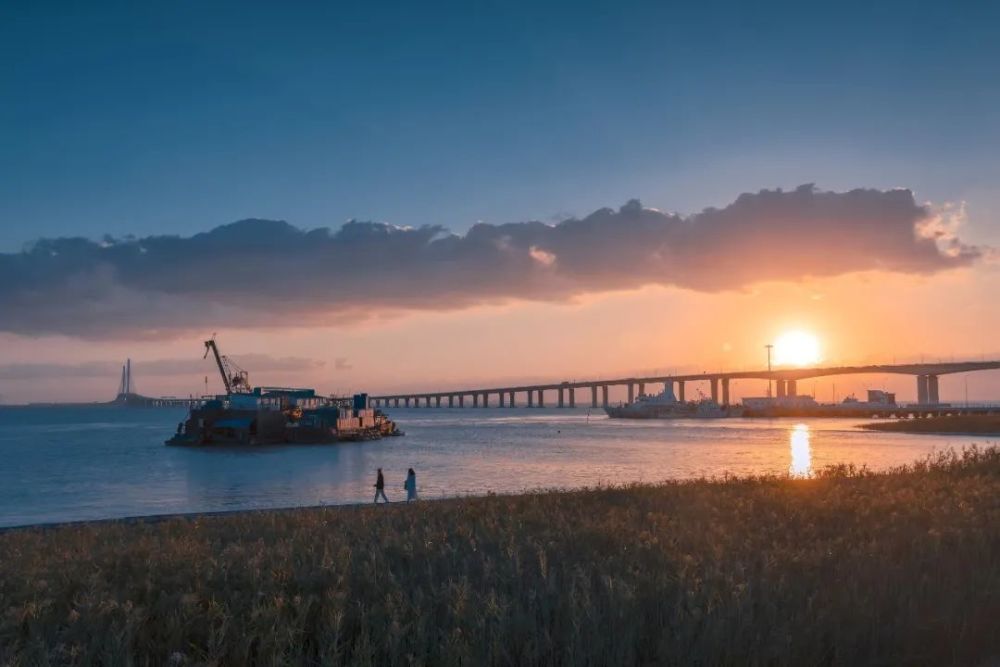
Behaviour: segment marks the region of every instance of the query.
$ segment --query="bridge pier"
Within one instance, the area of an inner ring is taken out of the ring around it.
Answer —
[[[638,385],[638,395],[641,396],[645,395],[645,383],[643,382],[639,382]]]
[[[565,408],[564,399],[564,389],[561,387],[559,387],[558,392],[558,408]]]
[[[928,402],[935,405],[939,403],[939,379],[937,375],[927,375],[928,384]]]
[[[631,403],[635,400],[635,391],[634,384],[631,382],[627,383],[628,391],[628,402]]]
[[[797,396],[797,381],[793,379],[785,381],[786,391],[786,395],[790,397]]]
[[[575,395],[575,388],[571,386],[568,390],[569,396],[569,408],[576,408]]]
[[[484,408],[488,408],[489,406],[489,395],[486,391],[482,395],[482,407]]]
[[[512,408],[516,407],[515,398],[517,393],[513,390],[509,392],[509,407]]]
[[[442,398],[441,396],[437,396],[436,398],[435,396],[436,406],[438,408],[442,407],[441,406]]]
[[[534,407],[534,390],[529,389],[527,392],[527,407],[530,408]]]
[[[719,379],[714,377],[710,379],[710,383],[711,397],[712,401],[718,403],[719,399]]]
[[[730,382],[729,378],[722,378],[722,405],[727,407],[730,403]]]
[[[776,394],[777,398],[784,398],[786,394],[786,389],[785,380],[779,379],[775,381],[776,387]]]
[[[929,384],[927,375],[917,375],[917,400],[918,404],[923,405],[928,403],[928,386]]]
[[[472,394],[473,404],[473,408],[478,408],[479,406],[479,395],[478,393],[474,393]]]
[[[538,393],[538,407],[540,408],[544,408],[544,390],[539,388]]]
[[[602,388],[602,403],[603,407],[608,407],[608,397],[609,389],[608,385],[602,385],[601,390]]]
[[[425,400],[425,407],[430,408],[431,406],[431,397],[426,395]]]
[[[686,401],[685,394],[685,381],[681,380],[677,382],[678,388],[678,392],[677,396],[679,401],[684,402]]]
[[[596,409],[598,406],[598,385],[591,385],[592,402],[591,407]]]

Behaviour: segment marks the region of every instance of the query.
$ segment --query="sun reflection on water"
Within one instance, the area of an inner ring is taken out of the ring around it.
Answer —
[[[789,474],[794,477],[807,477],[811,476],[811,458],[810,433],[808,424],[798,424],[793,427],[790,436],[790,453],[791,459],[789,469]]]

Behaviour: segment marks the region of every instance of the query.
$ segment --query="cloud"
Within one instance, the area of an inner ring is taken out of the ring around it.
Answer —
[[[0,365],[0,380],[36,380],[58,378],[120,378],[122,361],[92,361],[77,363],[17,363]],[[133,376],[137,378],[156,376],[182,376],[195,374],[216,373],[213,359],[187,358],[140,361],[135,359],[132,363]],[[231,355],[239,365],[253,372],[301,372],[321,369],[325,365],[324,361],[305,358],[291,357],[276,358],[261,354]]]
[[[335,358],[334,366],[335,370],[349,370],[353,368],[353,366],[347,358],[341,357]]]
[[[572,218],[553,225],[540,222],[477,224],[462,236],[433,225],[414,228],[354,220],[337,229],[302,230],[282,221],[251,219],[225,225],[191,237],[104,238],[100,243],[80,238],[44,239],[19,253],[0,255],[0,330],[24,335],[61,334],[87,338],[157,338],[229,327],[279,327],[344,323],[401,311],[458,309],[513,300],[563,301],[582,294],[659,284],[704,291],[738,290],[763,281],[786,281],[872,270],[924,274],[970,265],[986,251],[963,244],[954,233],[960,214],[917,204],[910,190],[827,192],[808,184],[791,191],[769,190],[741,195],[729,205],[685,217],[644,208],[634,199],[617,210],[603,208],[581,219]]]

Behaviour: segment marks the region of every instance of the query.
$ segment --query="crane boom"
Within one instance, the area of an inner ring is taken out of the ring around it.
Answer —
[[[226,356],[221,354],[214,338],[205,341],[205,353],[203,358],[207,358],[210,350],[213,354],[227,394],[240,393],[251,393],[251,389],[247,372],[241,368]]]

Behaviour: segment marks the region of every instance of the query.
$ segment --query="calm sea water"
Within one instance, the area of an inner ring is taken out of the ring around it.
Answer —
[[[184,415],[184,410],[104,408],[0,408],[0,526],[153,514],[364,502],[371,500],[376,467],[384,468],[390,501],[404,498],[402,486],[408,466],[416,468],[422,498],[661,480],[733,473],[785,473],[804,475],[831,463],[850,462],[876,468],[911,462],[935,450],[984,441],[982,437],[896,435],[859,430],[854,421],[822,419],[786,420],[619,421],[588,410],[470,409],[401,409],[389,411],[408,435],[375,442],[238,449],[179,448],[163,446]]]

